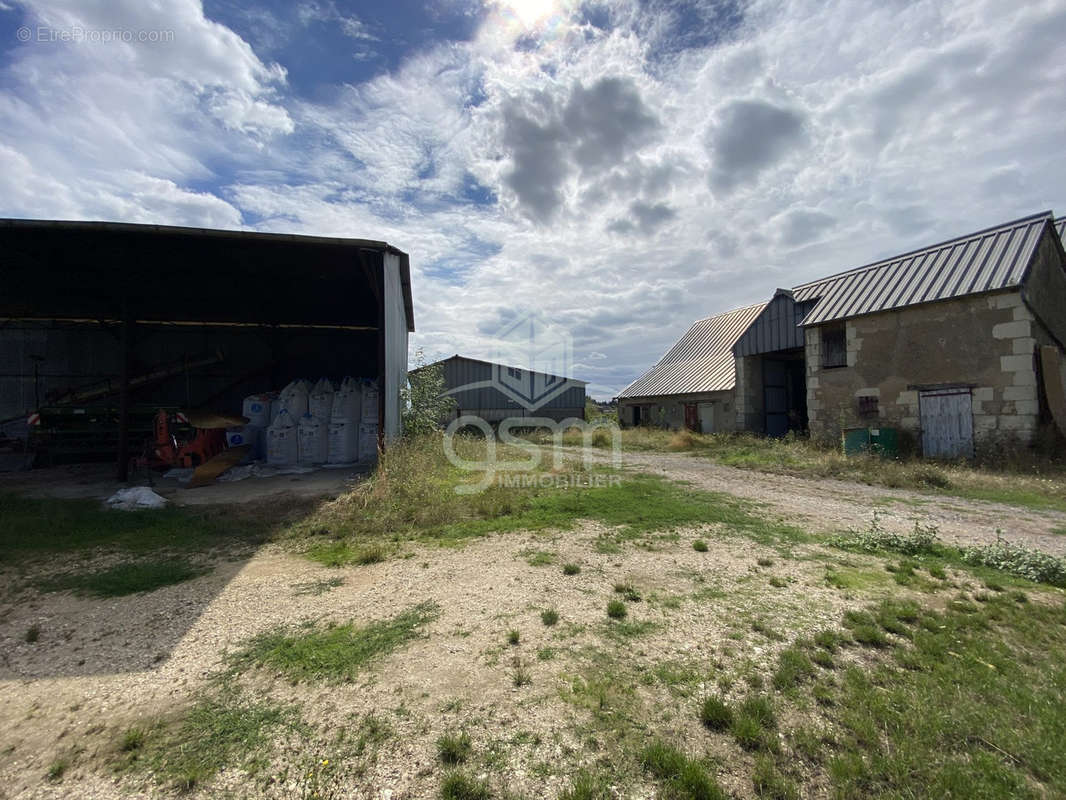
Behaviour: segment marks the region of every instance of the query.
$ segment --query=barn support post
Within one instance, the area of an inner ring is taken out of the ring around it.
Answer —
[[[130,454],[129,449],[130,373],[132,357],[132,342],[134,322],[128,306],[128,302],[124,299],[122,305],[122,317],[120,333],[120,380],[119,403],[119,440],[118,449],[117,480],[121,482],[127,482],[128,478]]]
[[[378,294],[378,379],[378,448],[379,454],[385,450],[386,411],[386,340],[384,294],[384,263],[382,263],[381,275],[382,279],[381,284],[382,289]]]

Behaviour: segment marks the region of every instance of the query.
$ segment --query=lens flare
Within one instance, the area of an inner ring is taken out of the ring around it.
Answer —
[[[505,13],[509,12],[527,29],[538,25],[556,12],[556,0],[501,0],[500,7]]]

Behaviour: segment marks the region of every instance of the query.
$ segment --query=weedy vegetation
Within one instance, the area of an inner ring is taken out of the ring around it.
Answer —
[[[239,671],[255,667],[272,669],[295,681],[323,680],[336,683],[350,680],[372,661],[392,652],[420,635],[421,629],[439,616],[439,607],[427,601],[388,619],[371,623],[360,627],[352,623],[318,626],[310,624],[297,629],[278,629],[257,635],[228,659],[232,668]]]

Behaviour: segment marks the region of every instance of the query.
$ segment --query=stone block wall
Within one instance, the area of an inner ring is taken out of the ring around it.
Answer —
[[[763,397],[762,366],[760,358],[756,356],[735,358],[736,383],[735,387],[736,429],[762,432],[763,424]]]
[[[1029,442],[1038,426],[1040,410],[1035,347],[1054,340],[1024,303],[1018,290],[1001,293],[972,296],[854,318],[845,322],[847,367],[831,368],[821,367],[821,328],[807,328],[806,339],[808,414],[812,436],[823,441],[838,440],[842,427],[895,426],[920,437],[919,387],[952,384],[971,386],[975,445],[979,448],[1008,441]],[[876,397],[876,410],[868,416],[860,413],[858,397]]]
[[[728,432],[734,430],[735,410],[735,393],[731,390],[695,394],[660,396],[656,397],[619,400],[619,420],[624,428],[632,425],[632,406],[642,406],[642,416],[646,413],[651,415],[642,419],[642,424],[656,426],[661,425],[674,430],[684,427],[684,406],[688,403],[701,403],[712,402],[716,403],[716,422],[719,427],[719,432]]]

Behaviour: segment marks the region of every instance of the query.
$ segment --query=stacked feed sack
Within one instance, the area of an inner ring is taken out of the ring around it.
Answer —
[[[334,394],[328,432],[328,445],[327,464],[346,464],[356,462],[359,457],[359,428],[361,412],[361,393],[359,385],[354,379],[349,377],[344,379],[340,387]]]

